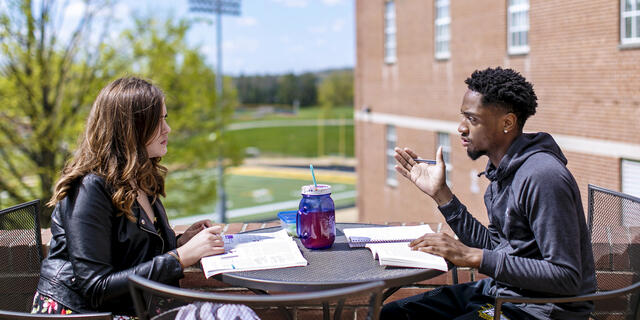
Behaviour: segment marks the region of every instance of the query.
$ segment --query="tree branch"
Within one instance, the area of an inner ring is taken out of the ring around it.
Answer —
[[[11,73],[6,76],[12,76],[17,81],[18,85],[24,89],[27,93],[27,98],[28,102],[26,105],[32,108],[30,108],[25,110],[25,112],[33,121],[37,121],[38,117],[36,104],[34,99],[35,95],[33,90],[26,82],[20,71],[16,66],[15,61],[10,61],[7,66]]]
[[[22,178],[22,176],[18,171],[11,161],[11,157],[7,155],[6,151],[6,148],[0,148],[0,155],[1,155],[0,159],[2,159],[6,165],[7,168],[12,175],[15,180],[18,181],[21,187],[29,192],[29,196],[33,198],[36,198],[36,196],[31,188],[25,184]]]
[[[23,197],[10,188],[7,183],[3,180],[1,176],[0,177],[0,189],[6,191],[9,195],[9,197],[17,201],[15,202],[22,203],[27,202],[26,198]]]
[[[30,158],[33,159],[35,158],[36,154],[30,150],[25,147],[19,139],[17,134],[9,128],[7,128],[3,122],[0,122],[0,130],[9,140],[13,146]]]

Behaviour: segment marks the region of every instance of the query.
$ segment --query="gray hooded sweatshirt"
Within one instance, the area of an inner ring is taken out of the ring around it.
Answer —
[[[447,221],[464,245],[483,249],[483,256],[479,271],[491,277],[485,294],[492,296],[499,295],[526,296],[533,297],[566,296],[591,293],[596,290],[596,283],[592,250],[579,190],[573,177],[566,167],[567,160],[552,137],[548,133],[521,134],[511,145],[497,168],[489,161],[485,173],[491,182],[485,193],[484,198],[489,220],[488,228],[479,223],[456,198],[439,208]],[[589,301],[563,304],[518,305],[521,309],[538,318],[545,319],[586,319],[593,306]]]

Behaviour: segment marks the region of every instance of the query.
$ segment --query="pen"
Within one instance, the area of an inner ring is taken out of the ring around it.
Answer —
[[[436,164],[436,160],[425,159],[415,158],[417,159],[412,159],[417,162],[421,162],[429,164],[434,165]]]

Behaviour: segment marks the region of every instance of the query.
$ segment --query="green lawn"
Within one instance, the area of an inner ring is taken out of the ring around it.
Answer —
[[[280,127],[260,128],[232,131],[225,133],[227,139],[229,139],[230,143],[237,146],[243,150],[249,147],[254,147],[259,150],[261,156],[282,156],[305,157],[315,157],[329,155],[337,155],[349,157],[354,157],[354,134],[353,125],[347,125],[343,126],[324,126],[324,132],[320,131],[317,126],[295,127]],[[318,141],[323,141],[324,146],[321,150],[318,145]]]
[[[348,125],[319,127],[313,126],[269,127],[227,131],[224,136],[230,144],[242,151],[250,147],[259,150],[259,156],[292,157],[315,157],[333,155],[354,157],[354,125]],[[170,219],[215,211],[216,195],[210,191],[215,189],[214,175],[215,169],[185,170],[177,172],[170,172],[167,178],[166,185],[168,196],[164,202]],[[227,209],[231,210],[300,199],[300,186],[311,181],[268,177],[227,174],[225,184],[228,202]],[[304,120],[317,119],[324,111],[318,107],[301,108],[298,115],[272,114],[259,118],[251,118],[250,113],[241,114],[239,118],[247,121],[290,120]],[[353,119],[353,107],[333,108],[327,119]],[[229,220],[243,222],[271,219],[275,219],[277,211]],[[332,184],[335,192],[355,190],[354,184]],[[336,200],[336,206],[346,206],[353,205],[355,199]],[[244,121],[236,119],[235,123]]]
[[[262,120],[286,120],[293,119],[300,120],[317,119],[323,116],[324,111],[323,111],[322,107],[316,106],[312,107],[306,107],[300,108],[298,114],[286,113],[277,113],[269,114],[257,117],[255,112],[249,111],[237,112],[234,118],[235,118],[233,122],[238,122]],[[332,107],[328,113],[324,114],[324,118],[329,119],[353,119],[353,113],[354,111],[353,106]]]
[[[227,193],[227,210],[251,207],[293,200],[297,202],[301,198],[300,189],[302,185],[309,184],[309,180],[288,179],[280,178],[227,174],[225,184],[225,189]],[[212,194],[208,199],[204,198],[197,211],[190,212],[187,206],[180,206],[180,210],[173,209],[185,195],[178,190],[172,190],[165,201],[169,218],[176,218],[198,214],[215,212],[215,198]],[[278,211],[297,209],[297,204],[291,207],[252,215],[229,219],[230,222],[239,221],[245,222],[275,219]],[[355,185],[346,183],[336,183],[326,182],[332,185],[333,194],[355,190]],[[355,204],[355,198],[349,198],[335,201],[336,208]],[[212,176],[213,169],[210,173],[201,173],[200,176]],[[181,179],[175,177],[171,179]]]

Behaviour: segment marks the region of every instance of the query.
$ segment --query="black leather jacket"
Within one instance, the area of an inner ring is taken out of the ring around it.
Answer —
[[[64,199],[57,204],[52,214],[51,232],[52,236],[49,254],[42,264],[38,292],[48,296],[76,312],[108,311],[117,314],[134,314],[133,303],[130,297],[127,277],[131,274],[136,274],[149,279],[169,284],[177,284],[177,280],[183,276],[182,268],[178,260],[168,252],[176,248],[176,237],[169,225],[164,208],[158,198],[153,205],[160,232],[156,232],[152,223],[136,202],[132,209],[137,221],[135,223],[127,219],[124,214],[119,215],[111,200],[111,192],[104,179],[94,174],[90,174],[77,181]]]

